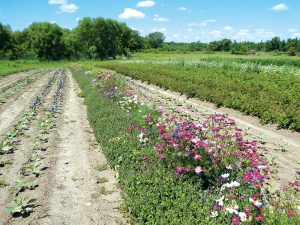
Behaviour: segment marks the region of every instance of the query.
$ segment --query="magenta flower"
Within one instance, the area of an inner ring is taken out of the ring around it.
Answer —
[[[250,181],[252,177],[252,173],[250,172],[246,172],[243,177],[243,182],[247,183],[248,182]]]
[[[235,217],[234,215],[232,219],[233,225],[239,225],[239,220],[238,216],[235,215]]]

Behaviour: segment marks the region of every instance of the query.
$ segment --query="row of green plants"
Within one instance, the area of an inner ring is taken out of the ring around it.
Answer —
[[[33,120],[37,119],[37,134],[28,147],[31,149],[31,153],[26,163],[22,167],[20,171],[20,177],[16,180],[15,184],[11,184],[12,188],[11,190],[16,193],[11,203],[5,208],[7,212],[11,213],[13,217],[24,216],[29,216],[37,205],[36,204],[37,199],[32,197],[33,195],[33,191],[39,186],[38,177],[42,174],[42,170],[46,169],[43,165],[44,153],[47,149],[48,136],[50,132],[55,126],[55,120],[57,111],[55,112],[51,112],[53,107],[57,108],[61,104],[62,98],[57,99],[57,93],[61,93],[64,86],[65,78],[64,70],[54,70],[47,82],[42,86],[40,95],[36,97],[30,105],[24,116],[20,118],[17,124],[19,129],[17,129],[18,133],[14,135],[12,140],[16,142],[21,135],[26,135],[26,130],[28,130],[30,125],[33,124]],[[50,106],[49,111],[43,112],[38,118],[36,118],[38,113],[41,109],[44,99],[50,92],[59,75],[58,86],[53,98],[53,101]],[[9,137],[11,137],[10,132],[2,142],[5,143],[11,143]],[[15,149],[16,146],[9,146],[10,149]],[[12,153],[14,152],[7,152],[4,154]]]
[[[39,70],[37,71],[36,71],[31,75],[21,79],[11,84],[0,89],[0,105],[6,101],[9,98],[13,96],[15,96],[23,92],[25,87],[29,86],[31,84],[39,78],[47,73],[47,71],[43,70]]]
[[[197,68],[189,67],[184,67],[177,65],[160,64],[120,63],[116,61],[111,61],[107,62],[99,62],[97,65],[117,71],[127,76],[154,84],[166,89],[170,89],[186,95],[189,97],[194,97],[209,102],[214,103],[219,107],[226,107],[238,110],[246,114],[260,118],[262,123],[274,123],[278,124],[280,128],[285,128],[300,131],[300,115],[299,111],[300,105],[300,76],[291,75],[279,75],[261,74],[239,71],[223,70],[223,69],[204,67]]]
[[[268,162],[258,153],[259,147],[256,141],[245,140],[241,129],[237,128],[234,121],[224,115],[214,114],[201,123],[176,117],[172,115],[163,114],[139,101],[138,94],[127,86],[124,77],[108,71],[102,73],[96,66],[90,67],[84,64],[83,69],[92,71],[85,74],[74,70],[73,75],[79,84],[88,109],[88,118],[96,136],[111,166],[117,169],[119,182],[124,192],[124,203],[133,223],[142,224],[284,224],[297,224],[299,220],[297,209],[294,202],[299,182],[288,187],[291,198],[290,205],[285,197],[280,199],[267,191],[267,183],[269,171]]]

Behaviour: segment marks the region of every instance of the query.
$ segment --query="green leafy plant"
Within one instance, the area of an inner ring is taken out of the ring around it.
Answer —
[[[100,172],[105,170],[108,169],[108,164],[104,163],[106,164],[100,164],[95,167],[96,170]]]
[[[21,190],[19,191],[23,191],[27,189],[32,190],[39,186],[37,181],[35,180],[24,180],[18,179],[16,180],[16,184],[15,186]]]
[[[8,164],[12,164],[10,160],[3,159],[5,158],[2,156],[0,156],[0,167],[3,167]]]
[[[28,176],[32,174],[33,174],[38,177],[41,173],[40,168],[39,168],[42,162],[40,161],[42,160],[38,160],[32,164],[23,166],[21,169],[21,174],[24,176]]]
[[[0,187],[10,186],[9,185],[5,180],[0,180]]]
[[[14,198],[11,206],[7,206],[6,209],[6,211],[10,212],[12,215],[19,214],[23,214],[21,215],[28,214],[29,214],[33,212],[34,204],[35,203],[37,199],[25,197],[18,197]]]

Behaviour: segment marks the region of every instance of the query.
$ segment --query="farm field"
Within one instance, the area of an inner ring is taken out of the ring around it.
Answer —
[[[151,55],[142,54],[130,60],[108,61],[99,63],[99,65],[119,72],[128,76],[155,84],[163,88],[173,90],[190,97],[195,97],[201,100],[213,103],[220,107],[222,106],[235,109],[249,115],[257,117],[261,119],[262,123],[273,123],[278,124],[278,127],[299,131],[300,127],[299,107],[300,97],[300,68],[297,64],[298,61],[284,57],[270,56],[259,56],[255,59],[254,56],[242,57],[233,57],[229,55],[220,55],[216,54],[211,56],[204,54],[197,55],[193,54],[182,55],[178,54],[167,54],[157,55],[156,59]]]
[[[203,62],[202,57],[189,59],[190,55],[177,54],[163,63],[165,55],[156,55],[159,60],[151,59],[153,55],[141,54],[127,60],[69,62],[66,69],[40,68],[36,70],[9,75],[0,79],[3,101],[0,107],[0,204],[3,209],[0,213],[2,224],[61,224],[65,223],[98,224],[230,224],[235,217],[227,212],[231,209],[239,211],[238,218],[254,224],[299,224],[297,215],[299,194],[299,132],[286,129],[278,129],[278,124],[261,124],[261,118],[246,115],[241,112],[205,101],[200,97],[180,93],[170,85],[176,81],[180,87],[190,83],[189,79],[178,78],[179,72],[196,80],[198,75],[207,78],[216,72],[220,77],[224,71],[236,72],[240,78],[246,76],[254,80],[254,86],[263,79],[265,83],[282,91],[280,85],[287,85],[284,76],[294,79],[287,92],[293,99],[299,97],[293,89],[298,82],[297,75],[274,73],[269,74],[259,71],[247,73],[238,62],[233,69],[230,65],[237,60],[224,58],[228,67],[195,66],[192,61]],[[220,63],[223,55],[214,55],[209,62]],[[167,87],[159,82],[167,73],[170,80]],[[295,115],[299,116],[299,106],[295,104]],[[211,90],[217,92],[221,90],[212,85]],[[287,67],[297,70],[297,65]],[[279,76],[274,81],[269,76]],[[176,65],[182,63],[183,58],[186,64]],[[266,94],[274,90],[270,88]]]

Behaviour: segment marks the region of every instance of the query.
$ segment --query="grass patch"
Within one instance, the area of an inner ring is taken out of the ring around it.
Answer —
[[[109,190],[108,191],[105,187],[101,187],[99,191],[100,194],[104,195],[108,195],[113,193],[113,191]]]
[[[108,179],[104,177],[98,177],[97,179],[97,183],[100,184],[102,184],[108,182]]]
[[[100,172],[108,169],[108,164],[100,164],[96,166],[95,169]]]

